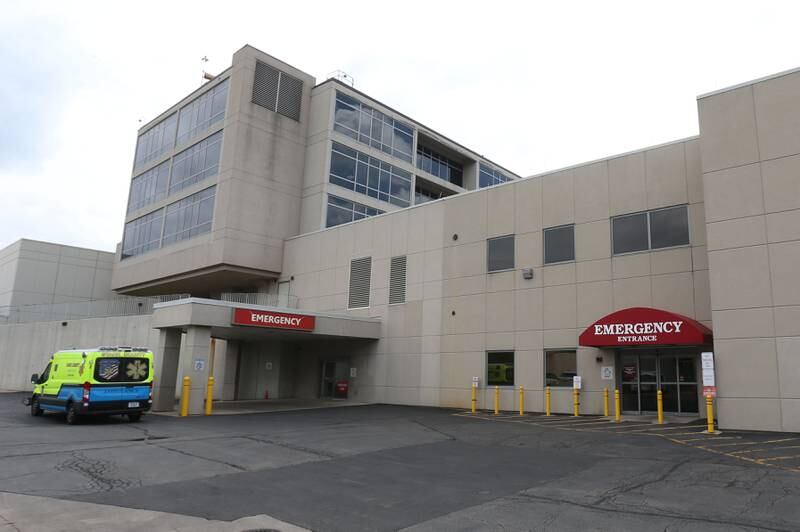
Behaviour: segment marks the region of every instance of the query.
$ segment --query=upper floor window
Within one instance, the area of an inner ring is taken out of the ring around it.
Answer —
[[[207,129],[224,118],[228,91],[228,79],[226,79],[196,98],[180,110],[179,116],[176,145],[180,146],[190,140],[199,133]]]
[[[326,227],[331,227],[383,213],[384,211],[358,203],[354,202],[329,194],[328,198],[326,218]]]
[[[512,178],[482,163],[479,166],[479,188],[482,188],[495,185],[506,182],[511,180]]]
[[[619,216],[611,218],[613,254],[618,254],[664,248],[689,244],[688,210],[686,205],[678,206]]]
[[[134,166],[138,167],[152,160],[156,159],[174,147],[177,122],[177,113],[174,113],[143,133],[138,137],[135,158]]]
[[[123,238],[121,256],[122,259],[144,253],[153,249],[158,249],[161,244],[163,213],[163,208],[126,223]]]
[[[334,129],[360,142],[371,146],[395,157],[411,162],[414,131],[411,126],[384,114],[337,90],[335,108]]]
[[[544,229],[543,233],[544,245],[544,263],[547,264],[571,261],[575,260],[574,229],[574,224]]]
[[[162,245],[168,244],[210,232],[212,224],[215,198],[215,185],[197,193],[191,195],[167,206],[165,212],[163,238]]]
[[[170,161],[168,160],[132,179],[127,212],[133,211],[143,207],[161,199],[167,195],[170,169]]]
[[[417,167],[435,176],[459,186],[463,186],[463,166],[459,163],[435,152],[425,147],[418,146],[416,163]]]
[[[507,236],[492,238],[487,240],[487,268],[488,272],[493,272],[514,269],[514,258],[515,254],[514,235]]]
[[[222,139],[222,130],[214,134],[179,153],[173,159],[169,190],[170,194],[218,173]]]
[[[334,142],[332,148],[329,179],[331,183],[341,186],[362,194],[403,207],[409,206],[411,197],[411,187],[412,177],[409,172],[358,151]]]

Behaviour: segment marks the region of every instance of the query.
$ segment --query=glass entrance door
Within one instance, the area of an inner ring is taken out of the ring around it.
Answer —
[[[623,411],[630,413],[653,413],[657,411],[657,391],[661,388],[664,404],[664,411],[672,413],[698,413],[697,353],[673,349],[632,350],[621,350],[619,357],[621,369],[620,375]]]

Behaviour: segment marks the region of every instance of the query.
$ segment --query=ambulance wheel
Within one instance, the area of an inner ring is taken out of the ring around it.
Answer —
[[[131,422],[138,422],[140,421],[142,417],[142,413],[129,413],[128,415],[127,413],[128,420]]]
[[[67,408],[66,417],[66,422],[70,425],[74,425],[78,423],[79,416],[78,408],[74,403],[70,403]]]
[[[31,415],[34,416],[40,416],[43,414],[43,410],[40,406],[38,397],[34,396],[31,401],[30,407],[31,409]]]

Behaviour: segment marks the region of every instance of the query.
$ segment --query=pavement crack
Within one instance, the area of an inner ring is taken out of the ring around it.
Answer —
[[[180,454],[186,456],[224,465],[235,469],[241,471],[248,471],[246,468],[236,464],[222,460],[212,458],[205,456],[195,454],[187,451],[174,448],[169,446],[165,444],[151,444],[157,447]]]
[[[92,491],[105,492],[115,490],[125,490],[133,487],[137,487],[141,486],[141,481],[137,480],[121,478],[115,478],[114,474],[117,470],[116,465],[112,462],[106,460],[89,458],[79,451],[70,452],[71,457],[54,467],[58,471],[71,471],[79,474],[88,480],[88,488]]]
[[[16,526],[15,523],[5,517],[4,515],[0,514],[0,525],[5,526],[9,526],[14,530],[18,532],[22,532],[21,529]]]
[[[261,438],[251,435],[244,435],[240,437],[261,443],[274,445],[288,449],[302,452],[330,459],[340,457],[337,454],[313,449],[307,447],[269,439]]]
[[[664,472],[657,476],[649,479],[624,485],[620,487],[609,490],[592,504],[602,504],[623,494],[631,492],[631,491],[664,481],[678,469],[692,460],[687,459],[680,462],[673,464],[669,467]]]
[[[456,437],[441,430],[415,419],[416,420],[410,420],[414,423],[426,429],[434,432],[439,434],[443,436],[448,440],[452,441],[456,441],[457,439]]]

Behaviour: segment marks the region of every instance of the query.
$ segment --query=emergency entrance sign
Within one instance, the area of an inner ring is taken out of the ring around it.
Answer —
[[[716,393],[715,373],[713,352],[703,352],[701,355],[701,361],[703,385],[703,395],[715,397]]]

